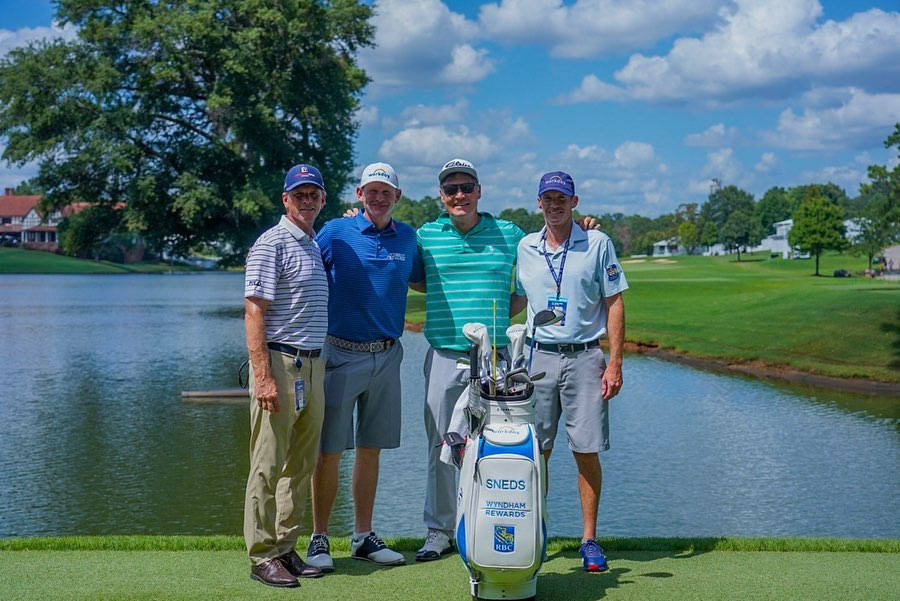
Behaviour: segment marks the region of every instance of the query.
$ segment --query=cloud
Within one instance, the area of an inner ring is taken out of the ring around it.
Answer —
[[[548,46],[553,56],[565,58],[586,58],[651,46],[661,39],[676,33],[706,28],[715,19],[721,0],[670,0],[664,3],[653,0],[579,0],[565,5],[562,0],[502,0],[480,6],[479,22],[486,37],[510,44],[539,44]]]
[[[442,124],[459,122],[465,120],[469,107],[469,101],[463,98],[453,104],[435,105],[418,104],[404,108],[400,115],[405,127]]]
[[[725,146],[733,144],[737,138],[737,129],[733,127],[727,127],[721,122],[710,127],[702,133],[688,134],[684,140],[684,144],[688,146],[710,147]]]
[[[378,123],[379,109],[377,106],[360,106],[357,110],[355,115],[357,123],[362,127],[373,126]]]
[[[42,40],[48,40],[58,38],[69,41],[74,39],[77,35],[77,28],[71,24],[61,27],[55,23],[49,27],[22,28],[17,30],[12,30],[0,29],[0,57],[4,56],[12,49]]]
[[[754,167],[755,171],[762,173],[771,173],[778,165],[778,160],[775,154],[771,152],[766,152],[761,155],[760,159]]]
[[[477,82],[493,71],[494,66],[486,50],[476,48],[472,44],[478,34],[478,24],[468,20],[462,15],[451,11],[440,0],[381,0],[375,6],[375,13],[369,22],[375,27],[375,48],[362,48],[359,54],[359,63],[373,80],[375,86],[392,87],[434,85],[452,85]]]
[[[452,128],[441,125],[405,128],[381,144],[378,154],[388,160],[428,167],[433,170],[448,159],[454,157],[461,157],[476,163],[486,160],[497,152],[497,147],[487,135],[470,133],[467,127],[462,125]]]
[[[817,23],[823,9],[817,0],[736,0],[737,10],[722,9],[721,21],[714,30],[698,38],[685,37],[677,39],[668,54],[647,56],[635,53],[614,75],[615,84],[603,81],[592,74],[585,77],[577,88],[560,99],[565,102],[587,102],[634,99],[656,102],[682,102],[700,98],[711,104],[727,103],[748,97],[769,98],[789,98],[797,89],[818,85],[842,85],[882,91],[896,88],[900,75],[900,13],[874,9],[854,14],[845,21]]]
[[[807,105],[799,114],[792,108],[787,108],[780,114],[777,127],[773,130],[762,132],[761,137],[765,143],[778,147],[799,150],[822,150],[852,147],[865,148],[876,146],[889,135],[900,114],[900,93],[869,94],[858,88],[815,90],[804,96],[802,102]]]
[[[739,184],[743,170],[741,165],[735,157],[734,152],[731,148],[725,148],[707,153],[707,161],[701,171],[704,175],[720,179],[724,186],[733,183]]]

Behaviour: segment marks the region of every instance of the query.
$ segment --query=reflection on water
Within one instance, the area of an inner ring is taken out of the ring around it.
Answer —
[[[248,417],[245,405],[192,405],[179,400],[180,390],[237,385],[236,369],[244,357],[240,274],[192,274],[184,275],[70,276],[0,276],[0,513],[0,536],[124,533],[240,533],[247,458]],[[612,404],[612,449],[604,455],[604,490],[600,516],[600,535],[643,536],[710,535],[766,535],[899,537],[900,451],[898,401],[760,382],[699,371],[637,355],[625,361],[625,388]],[[384,451],[375,517],[376,527],[386,535],[422,536],[421,514],[424,497],[425,439],[422,424],[422,361],[427,345],[420,334],[406,333],[403,375],[403,436],[401,449]],[[581,530],[574,466],[562,429],[551,462],[550,535],[579,535]],[[352,453],[343,459],[341,493],[335,505],[331,531],[336,535],[349,533],[353,525],[349,483]]]

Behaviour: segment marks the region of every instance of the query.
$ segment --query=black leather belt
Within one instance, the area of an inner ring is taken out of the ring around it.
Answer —
[[[549,343],[543,343],[535,341],[534,345],[536,349],[544,351],[560,353],[571,353],[578,352],[600,346],[599,339],[584,343],[563,343],[559,344]],[[530,338],[526,338],[526,347],[530,346],[532,342]]]
[[[268,341],[267,346],[268,348],[291,356],[300,357],[318,357],[321,353],[321,349],[316,349],[308,350],[277,342]]]
[[[326,335],[326,342],[333,345],[338,348],[351,351],[375,353],[390,349],[397,341],[397,339],[387,339],[369,342],[359,342],[351,341],[329,335]]]

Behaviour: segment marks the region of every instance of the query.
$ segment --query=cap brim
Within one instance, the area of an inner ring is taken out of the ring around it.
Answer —
[[[308,184],[313,185],[319,188],[325,192],[325,187],[317,182],[311,181],[298,181],[289,186],[284,188],[284,191],[287,192],[296,188],[302,185]]]
[[[568,196],[574,196],[574,190],[567,189],[563,184],[551,183],[540,188],[538,194],[540,196],[545,192],[551,190],[560,192]]]
[[[439,182],[443,182],[446,178],[455,173],[462,173],[470,176],[476,179],[476,183],[478,180],[477,172],[473,169],[464,167],[454,167],[443,170],[439,174]]]

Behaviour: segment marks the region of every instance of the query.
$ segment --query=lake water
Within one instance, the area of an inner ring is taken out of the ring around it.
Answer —
[[[203,405],[182,402],[181,390],[237,386],[236,368],[245,357],[240,274],[214,273],[177,275],[71,276],[0,275],[0,537],[85,534],[239,534],[247,466],[248,414],[246,405]],[[604,487],[599,524],[600,536],[765,536],[900,537],[900,400],[780,385],[701,371],[647,357],[627,356],[624,370],[625,386],[611,408],[611,450],[603,454]],[[383,453],[374,525],[382,535],[422,536],[425,462],[422,416],[422,361],[428,344],[420,334],[404,334],[402,447]],[[574,464],[561,431],[550,464],[549,535],[574,536],[581,534]],[[352,454],[342,463],[342,487],[330,528],[333,535],[349,534],[353,525],[349,483]]]

